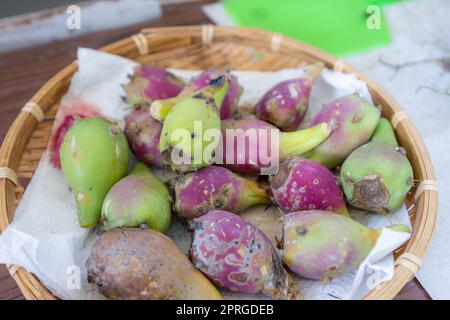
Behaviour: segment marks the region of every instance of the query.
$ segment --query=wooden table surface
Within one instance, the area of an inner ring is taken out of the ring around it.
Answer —
[[[201,24],[210,22],[201,10],[201,6],[212,1],[206,0],[196,2],[168,5],[163,7],[163,14],[161,18],[119,29],[92,33],[67,40],[7,53],[0,54],[0,142],[2,142],[9,127],[23,106],[42,85],[58,71],[76,58],[76,49],[81,46],[85,47],[98,48],[135,33],[144,27],[179,25]],[[4,265],[0,265],[0,299],[25,299]],[[431,299],[415,278],[400,292],[396,299]]]

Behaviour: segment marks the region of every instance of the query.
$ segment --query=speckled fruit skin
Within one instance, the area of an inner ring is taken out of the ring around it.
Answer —
[[[152,101],[159,99],[165,99],[177,96],[181,91],[184,85],[183,81],[167,70],[155,67],[143,65],[141,65],[135,69],[133,75],[130,76],[130,80],[124,87],[127,102],[133,107],[144,106],[149,107]]]
[[[65,137],[60,152],[62,170],[76,199],[79,222],[81,227],[93,227],[100,218],[103,201],[110,188],[127,173],[129,157],[129,148],[124,134],[117,125],[113,124],[102,118],[95,117],[77,120],[70,128]]]
[[[212,141],[206,141],[203,134],[210,129],[220,132],[221,125],[219,114],[219,110],[229,85],[229,80],[227,75],[223,75],[211,81],[209,85],[190,97],[182,99],[172,108],[164,121],[160,139],[160,151],[162,154],[164,163],[171,166],[175,170],[183,172],[191,171],[209,165],[214,153],[216,147],[219,143],[218,138]],[[174,161],[173,153],[182,154],[182,158],[190,160],[181,164],[178,160]],[[210,155],[204,153],[206,149],[210,150]],[[195,159],[195,155],[200,155],[202,159]],[[187,134],[180,136],[181,130]]]
[[[295,157],[280,164],[279,172],[271,179],[271,187],[274,200],[285,213],[307,210],[326,210],[341,214],[348,215],[344,196],[339,184],[338,179],[325,167],[314,161],[298,157]]]
[[[239,143],[237,138],[245,136],[246,133],[254,132],[257,139],[256,147],[268,156],[273,154],[271,136],[271,131],[274,130],[279,134],[279,141],[278,146],[279,150],[279,162],[291,157],[301,155],[311,150],[324,141],[330,135],[330,127],[324,123],[305,129],[292,132],[280,132],[279,129],[265,121],[257,119],[228,119],[222,121],[222,137],[229,137],[221,141],[221,147],[224,165],[233,170],[242,173],[259,173],[261,169],[268,165],[262,161],[259,152],[254,152],[256,155],[256,161],[251,160],[250,140],[246,138],[243,144],[244,148],[240,148],[241,144]],[[235,138],[230,141],[228,130],[235,133]],[[261,138],[266,130],[266,139]],[[234,155],[234,158],[230,159],[230,155]]]
[[[145,164],[138,162],[132,172],[127,176],[118,181],[109,191],[104,200],[102,210],[102,215],[103,229],[107,230],[118,227],[138,227],[144,224],[150,228],[164,233],[169,228],[171,217],[171,205],[169,192],[166,186],[149,170]]]
[[[412,167],[405,155],[403,148],[396,148],[387,144],[375,141],[371,141],[355,150],[345,161],[341,168],[340,177],[344,192],[349,203],[356,207],[375,212],[382,213],[389,213],[398,209],[403,203],[407,193],[413,185],[413,172]]]
[[[351,94],[327,103],[318,115],[312,120],[311,125],[313,125],[324,122],[328,123],[332,127],[333,131],[326,141],[325,141],[309,153],[308,158],[324,165],[329,168],[333,168],[341,164],[350,153],[358,147],[368,141],[372,135],[378,123],[380,116],[380,110],[368,103],[367,101],[356,94]]]
[[[202,273],[195,269],[186,256],[169,237],[151,229],[127,228],[116,228],[103,233],[94,244],[86,264],[87,273],[89,282],[96,283],[101,293],[107,298],[117,300],[222,300],[220,293]]]
[[[349,272],[357,268],[368,255],[375,245],[381,233],[381,229],[370,229],[351,219],[341,215],[337,215],[326,211],[312,210],[288,213],[283,224],[283,259],[286,265],[294,272],[303,278],[319,280],[326,280]],[[410,232],[409,227],[402,225],[396,225],[389,227],[393,230],[404,232]]]
[[[148,108],[139,108],[125,118],[125,128],[124,130],[129,144],[133,152],[138,159],[150,166],[161,166],[163,162],[159,148],[159,144],[162,128],[162,124],[150,115]]]
[[[230,212],[217,210],[209,213],[193,221],[195,226],[193,241],[189,254],[195,267],[201,271],[218,286],[232,291],[244,293],[253,293],[262,292],[276,299],[294,299],[299,298],[298,288],[282,266],[279,256],[268,238],[259,230],[238,216]]]
[[[77,119],[99,116],[101,115],[96,106],[90,104],[80,100],[72,100],[69,102],[63,102],[64,104],[59,108],[53,126],[49,145],[50,163],[56,168],[61,168],[60,157],[60,149],[66,134],[69,129]]]
[[[273,124],[283,131],[293,131],[298,129],[307,111],[312,84],[322,71],[324,67],[322,63],[317,63],[307,67],[304,75],[298,78],[285,80],[275,85],[266,92],[257,103],[255,108],[257,117]]]
[[[266,190],[258,186],[257,182],[239,176],[226,168],[215,166],[210,166],[187,174],[178,176],[172,183],[174,191],[175,199],[174,207],[180,216],[187,219],[191,219],[199,217],[213,210],[225,210],[239,213],[252,205],[261,204],[268,204],[270,200]]]

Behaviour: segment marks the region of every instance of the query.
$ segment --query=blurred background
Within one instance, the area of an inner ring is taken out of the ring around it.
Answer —
[[[77,46],[96,48],[138,32],[145,27],[214,23],[220,25],[257,27],[267,29],[313,45],[339,57],[371,77],[385,88],[404,108],[423,136],[431,154],[440,186],[440,214],[437,232],[431,247],[417,277],[399,294],[398,299],[450,299],[450,271],[441,267],[450,265],[446,244],[450,242],[450,206],[446,200],[450,198],[450,172],[447,165],[447,157],[450,151],[450,0],[225,0],[221,1],[207,0],[117,0],[95,1],[45,0],[1,0],[0,8],[0,143],[22,107],[39,88],[56,72],[75,59]],[[4,266],[0,266],[0,299],[24,299]]]

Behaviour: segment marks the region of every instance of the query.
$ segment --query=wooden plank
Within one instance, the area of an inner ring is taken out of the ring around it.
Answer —
[[[214,1],[207,0],[187,3],[168,5],[163,7],[163,16],[158,19],[124,28],[93,33],[68,40],[2,54],[0,56],[0,141],[2,141],[9,127],[21,108],[36,91],[55,73],[75,59],[77,47],[88,47],[97,48],[130,35],[139,32],[140,28],[149,27],[211,23],[201,11],[201,6]],[[0,265],[0,299],[25,299],[4,265]],[[397,299],[431,299],[415,278],[398,294]]]

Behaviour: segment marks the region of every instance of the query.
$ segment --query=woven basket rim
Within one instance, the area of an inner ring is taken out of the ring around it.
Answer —
[[[436,188],[428,188],[427,181],[435,182],[436,178],[428,151],[418,131],[395,100],[375,82],[359,71],[321,50],[296,40],[277,34],[259,29],[215,26],[211,25],[194,25],[143,29],[140,33],[112,43],[99,49],[133,59],[141,55],[172,49],[178,46],[200,43],[207,46],[215,42],[228,42],[237,44],[241,41],[256,47],[269,48],[273,51],[291,54],[300,53],[321,61],[329,68],[354,74],[366,82],[373,97],[383,108],[384,115],[396,124],[396,133],[406,135],[405,141],[413,153],[408,155],[415,168],[415,177],[424,182],[419,188],[421,193],[415,203],[416,219],[412,236],[405,248],[405,252],[397,258],[393,279],[381,284],[366,295],[363,299],[392,299],[416,273],[432,238],[437,220],[438,194]],[[38,124],[36,113],[28,111],[20,112],[9,129],[0,150],[0,168],[8,168],[16,173],[27,143]],[[55,101],[55,96],[64,95],[57,90],[68,87],[72,76],[77,69],[76,60],[55,75],[39,89],[30,101],[41,107],[44,113],[48,111]],[[27,299],[57,299],[35,276],[21,267],[8,267],[11,274]],[[16,196],[17,189],[11,179],[0,178],[0,230],[3,231],[10,223],[17,205]]]

